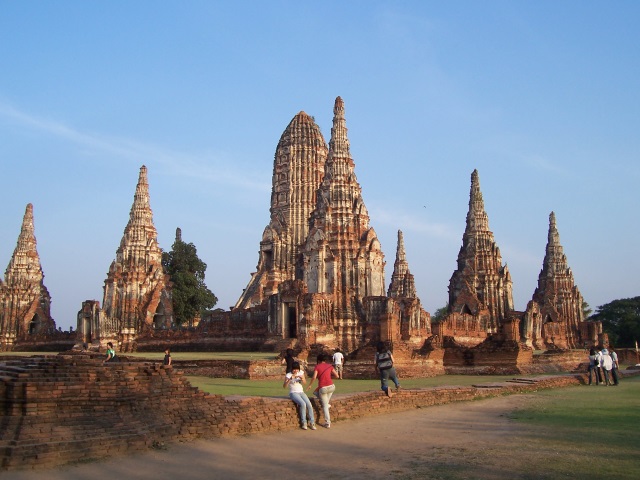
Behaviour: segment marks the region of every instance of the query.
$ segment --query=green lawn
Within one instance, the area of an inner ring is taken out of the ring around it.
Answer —
[[[282,387],[283,380],[259,380],[216,378],[197,376],[188,376],[189,381],[195,386],[208,393],[224,395],[260,396],[269,397],[284,397],[288,396],[288,390]],[[467,386],[475,384],[497,382],[514,378],[514,375],[498,376],[475,376],[453,375],[443,375],[438,377],[426,378],[420,378],[400,379],[402,388],[411,389],[447,385],[456,385]],[[380,389],[380,380],[351,380],[345,379],[343,380],[334,380],[336,387],[336,394],[345,393],[353,393],[369,391],[376,391]]]
[[[177,360],[274,360],[279,356],[272,352],[171,352],[172,359]],[[145,352],[123,353],[122,355],[138,358],[143,358],[153,360],[162,360],[164,357],[164,351],[156,352]]]
[[[524,466],[529,468],[530,478],[589,478],[636,479],[640,477],[640,376],[621,380],[619,387],[581,386],[539,391],[527,407],[512,413],[509,417],[526,426],[528,431],[522,439],[529,454],[523,458]],[[526,458],[542,459],[549,457],[554,460],[536,466]]]

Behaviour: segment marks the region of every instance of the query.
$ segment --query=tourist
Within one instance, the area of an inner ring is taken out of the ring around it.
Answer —
[[[597,380],[597,384],[600,383],[604,384],[604,378],[603,380],[601,365],[602,367],[602,358],[603,356],[601,351],[598,347],[598,349],[596,349],[596,363],[595,368],[597,376],[598,382]]]
[[[591,348],[589,352],[589,365],[588,369],[589,377],[589,385],[592,385],[592,375],[595,376],[595,385],[599,385],[600,381],[599,382],[598,364],[599,366],[598,360],[598,356],[597,356],[595,348]]]
[[[324,427],[330,428],[331,423],[329,410],[331,406],[329,402],[335,390],[335,385],[333,384],[332,377],[338,378],[338,374],[332,365],[328,363],[328,356],[322,353],[317,356],[317,364],[315,368],[314,373],[308,388],[312,387],[314,381],[317,379],[318,383],[317,395],[320,401],[325,419]]]
[[[333,363],[339,379],[343,379],[343,372],[344,356],[342,352],[341,352],[339,348],[336,348],[335,352],[333,355]]]
[[[165,353],[163,363],[164,366],[170,366],[172,365],[172,361],[170,349],[167,347],[164,352]]]
[[[294,352],[293,349],[289,348],[286,351],[281,363],[286,363],[286,369],[285,373],[287,374],[292,372],[292,366],[293,364],[296,360],[294,356]]]
[[[610,350],[610,354],[612,362],[612,369],[611,371],[614,384],[614,386],[618,386],[619,384],[619,365],[618,356],[613,347],[611,345],[609,349]]]
[[[112,342],[108,342],[107,345],[106,358],[104,362],[104,363],[111,362],[117,362],[118,360]]]
[[[392,354],[388,349],[384,342],[380,341],[377,345],[377,351],[375,355],[375,365],[376,371],[380,373],[381,388],[388,397],[392,397],[392,393],[388,386],[388,381],[392,380],[396,387],[396,391],[400,390],[400,385],[394,365],[394,359]]]
[[[283,388],[289,387],[289,397],[299,408],[300,425],[303,430],[307,430],[307,413],[309,420],[309,428],[312,430],[316,430],[313,408],[309,399],[304,391],[303,384],[306,384],[306,380],[304,371],[300,369],[300,365],[297,361],[292,363],[292,372],[286,373]]]
[[[603,348],[601,352],[601,357],[600,366],[602,369],[606,386],[610,386],[611,384],[610,378],[608,373],[611,372],[613,363],[608,351],[606,348]]]

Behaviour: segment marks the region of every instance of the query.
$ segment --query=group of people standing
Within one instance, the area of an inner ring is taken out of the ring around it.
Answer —
[[[589,385],[592,385],[593,377],[595,377],[595,385],[603,384],[607,386],[612,385],[617,386],[619,383],[619,374],[618,376],[619,365],[617,353],[610,346],[610,349],[604,348],[600,350],[592,347],[589,352]]]
[[[310,380],[307,390],[311,389],[316,379],[318,383],[313,393],[319,399],[325,420],[324,427],[331,428],[330,406],[330,401],[335,389],[333,378],[342,379],[345,360],[344,354],[337,348],[332,356],[321,352],[317,357],[317,361],[312,378]],[[289,397],[299,407],[300,428],[305,429],[317,430],[313,408],[304,388],[307,383],[305,372],[300,363],[295,357],[292,349],[287,349],[282,362],[286,364],[286,373],[283,388],[289,388]],[[388,397],[392,397],[392,392],[388,385],[389,381],[393,381],[397,392],[400,388],[400,384],[394,365],[394,358],[384,342],[378,342],[374,362],[376,370],[380,376],[381,388]]]

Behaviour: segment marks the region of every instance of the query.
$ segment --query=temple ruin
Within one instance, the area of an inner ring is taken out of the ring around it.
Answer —
[[[49,292],[44,284],[44,275],[37,249],[34,224],[33,205],[28,203],[25,211],[20,232],[16,246],[5,273],[4,282],[0,279],[0,350],[12,350],[21,343],[37,343],[50,338],[56,331],[56,326],[50,312],[51,300]]]
[[[453,337],[459,343],[472,346],[482,342],[488,335],[498,332],[513,310],[512,282],[507,266],[502,264],[500,250],[495,241],[493,232],[489,230],[488,216],[485,210],[478,173],[475,169],[471,176],[471,185],[469,205],[466,221],[466,226],[457,262],[458,267],[450,279],[449,290],[448,314],[438,327],[438,334],[442,337]]]
[[[257,270],[231,312],[218,312],[203,320],[199,326],[208,331],[226,332],[225,343],[232,334],[236,348],[252,343],[256,333],[260,335],[263,345],[270,345],[275,349],[290,347],[305,350],[339,347],[348,352],[354,352],[381,339],[393,342],[415,342],[418,348],[430,331],[429,316],[421,306],[414,289],[389,288],[393,295],[385,295],[384,255],[363,201],[348,138],[343,100],[339,96],[335,101],[333,123],[328,148],[314,120],[302,111],[296,115],[282,135],[275,152],[271,200],[271,219],[261,240]],[[407,268],[396,273],[395,282],[402,276],[410,275]],[[257,329],[247,328],[252,323]],[[398,251],[405,252],[402,244]]]
[[[593,322],[584,322],[582,309],[584,301],[575,283],[572,271],[569,267],[566,256],[560,243],[560,238],[556,225],[555,213],[551,212],[549,218],[548,240],[542,269],[538,278],[538,285],[531,300],[527,306],[523,324],[522,337],[523,341],[537,349],[543,350],[580,348],[588,344],[592,344],[598,340],[598,333]]]
[[[291,121],[281,136],[277,146],[274,161],[269,225],[265,229],[260,244],[259,259],[256,271],[234,307],[236,309],[244,309],[260,304],[268,297],[278,292],[278,287],[283,281],[301,279],[300,248],[308,236],[310,215],[316,205],[316,194],[324,175],[324,167],[327,156],[327,146],[320,130],[312,117],[301,111]]]
[[[294,347],[303,357],[316,351],[340,348],[354,361],[369,359],[377,341],[389,342],[398,358],[413,365],[417,374],[423,374],[426,367],[437,373],[464,367],[506,366],[514,370],[532,361],[532,350],[563,351],[604,341],[600,323],[583,321],[583,302],[559,240],[554,212],[551,216],[546,251],[535,294],[523,312],[514,309],[511,275],[490,229],[477,170],[472,172],[468,214],[456,266],[449,283],[448,315],[432,326],[430,314],[422,307],[406,257],[403,233],[399,231],[391,283],[385,287],[385,257],[364,203],[351,152],[343,99],[336,97],[330,139],[328,145],[313,118],[302,111],[295,115],[280,137],[274,154],[269,221],[260,239],[256,269],[232,310],[210,312],[186,328],[174,325],[171,296],[172,283],[162,266],[162,256],[151,211],[146,166],[141,167],[129,220],[105,281],[102,308],[97,300],[84,301],[77,319],[77,345],[97,349],[112,340],[120,351],[161,349],[169,343],[174,350],[268,350],[277,352]],[[56,326],[49,314],[50,297],[42,281],[43,276],[34,242],[32,207],[28,206],[18,244],[0,289],[2,349],[15,349],[16,338],[33,339],[36,332],[53,332]]]
[[[99,346],[111,341],[125,351],[135,349],[135,340],[144,329],[165,328],[173,326],[170,277],[164,273],[162,265],[162,251],[157,242],[157,233],[153,221],[153,214],[150,206],[149,187],[147,179],[147,167],[141,166],[128,222],[114,260],[110,266],[104,286],[103,308],[94,300],[84,301],[78,316],[78,331],[79,341],[87,345]]]

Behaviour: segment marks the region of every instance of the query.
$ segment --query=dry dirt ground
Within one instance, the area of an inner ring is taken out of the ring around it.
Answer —
[[[141,454],[75,465],[54,470],[0,473],[2,479],[56,480],[173,479],[292,479],[296,478],[351,479],[488,479],[527,478],[526,457],[541,459],[540,452],[523,450],[521,440],[527,434],[526,427],[509,419],[507,414],[535,400],[531,395],[524,394],[418,409],[405,412],[334,423],[330,429],[319,427],[317,431],[304,430],[173,444]]]

